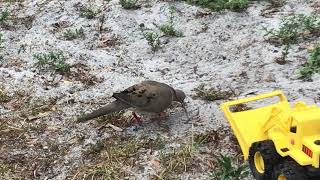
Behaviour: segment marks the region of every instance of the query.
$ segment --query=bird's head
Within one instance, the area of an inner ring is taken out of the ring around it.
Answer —
[[[186,94],[181,90],[175,89],[175,96],[173,100],[181,103],[182,107],[184,110],[187,117],[187,122],[191,121],[190,120],[186,106],[186,103],[184,101],[186,97]]]
[[[173,100],[182,103],[180,104],[184,104],[184,100],[186,97],[185,93],[181,90],[175,89],[175,95]]]

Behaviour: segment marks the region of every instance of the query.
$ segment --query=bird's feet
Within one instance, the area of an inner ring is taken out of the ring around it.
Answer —
[[[168,118],[168,115],[164,112],[162,112],[157,115],[157,116],[150,119],[152,122],[157,122],[159,125],[160,121],[164,120]]]
[[[133,117],[140,126],[143,126],[143,122],[144,122],[142,118],[138,116],[135,112],[132,112]]]

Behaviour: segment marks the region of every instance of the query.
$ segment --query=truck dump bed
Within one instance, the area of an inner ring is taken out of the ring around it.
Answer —
[[[267,120],[270,118],[271,111],[273,107],[290,108],[290,105],[281,91],[276,91],[269,93],[247,98],[237,100],[224,103],[220,106],[230,124],[233,131],[240,145],[245,159],[248,159],[249,149],[252,143],[255,142],[267,139],[266,135],[264,135],[262,128]],[[239,112],[231,112],[230,108],[237,105],[259,100],[267,98],[276,97],[277,95],[279,98],[279,102],[274,103],[274,104],[254,109],[247,110]]]

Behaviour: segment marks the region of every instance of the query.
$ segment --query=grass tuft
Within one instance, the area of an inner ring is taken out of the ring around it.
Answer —
[[[78,179],[82,176],[85,179],[124,179],[129,173],[127,167],[130,167],[134,165],[135,159],[138,155],[139,150],[144,149],[144,142],[129,138],[117,137],[117,138],[105,140],[103,144],[102,141],[99,141],[95,144],[90,146],[88,150],[83,153],[86,155],[93,155],[98,156],[101,163],[96,164],[91,166],[87,166],[76,175]]]
[[[77,29],[73,30],[69,29],[64,32],[64,35],[63,35],[66,40],[72,40],[80,38],[82,38],[86,35],[84,35],[84,31],[82,27],[79,29]]]
[[[101,11],[100,9],[91,7],[81,7],[80,10],[80,16],[83,17],[87,18],[88,19],[92,19],[96,17]]]
[[[219,138],[219,134],[218,132],[213,130],[213,131],[197,134],[194,135],[194,144],[195,146],[199,146],[210,143],[211,142],[217,142]]]
[[[54,52],[52,51],[46,54],[45,53],[35,54],[33,55],[36,60],[37,60],[36,65],[37,67],[44,68],[48,68],[56,71],[61,73],[65,73],[69,71],[70,67],[71,66],[64,61],[66,60],[65,58],[62,51]]]
[[[2,23],[8,20],[8,19],[10,15],[10,13],[8,9],[3,10],[5,11],[0,12],[0,23]]]
[[[174,27],[174,23],[173,18],[174,20],[174,14],[175,10],[174,7],[170,7],[170,9],[169,22],[166,23],[161,25],[159,29],[161,29],[159,30],[165,34],[165,35],[175,37],[179,37],[183,36],[183,33],[182,32],[175,29]]]
[[[179,37],[183,36],[183,33],[181,31],[177,31],[174,27],[173,23],[167,23],[160,26],[160,31],[161,31],[166,35],[168,36]]]
[[[189,171],[194,164],[194,157],[195,159],[194,152],[192,146],[188,145],[186,145],[180,148],[175,148],[174,147],[173,152],[165,154],[161,152],[160,157],[160,162],[161,166],[163,169],[159,175],[157,176],[161,177],[158,179],[170,179],[175,178],[174,176],[175,174]]]
[[[249,4],[250,0],[186,0],[188,3],[199,6],[204,8],[208,8],[214,11],[220,11],[224,9],[228,9],[236,11],[240,11],[246,9]]]
[[[319,34],[320,22],[320,20],[318,16],[313,15],[309,16],[302,14],[297,14],[299,15],[295,15],[284,18],[281,23],[279,29],[269,29],[265,27],[263,29],[266,33],[265,32],[265,36],[269,36],[271,41],[286,45],[295,43],[299,40],[310,36]]]
[[[222,89],[218,87],[219,88],[214,88],[206,89],[204,84],[201,84],[200,86],[194,89],[194,91],[197,93],[192,97],[196,98],[200,98],[199,99],[208,101],[223,100],[228,99],[236,94],[235,93],[235,92],[230,89],[228,90],[222,90]]]
[[[161,48],[161,46],[160,37],[158,33],[154,31],[149,30],[147,31],[143,31],[143,35],[146,40],[147,40],[149,46],[150,45],[152,49],[153,52],[154,50],[154,52]]]
[[[223,155],[219,155],[221,156],[217,159],[218,163],[218,170],[213,174],[215,174],[215,178],[219,180],[241,180],[249,176],[249,169],[247,164],[238,164],[234,166],[232,163],[232,159],[229,157]]]
[[[273,29],[275,28],[270,29],[263,27],[264,32],[265,30],[265,36],[267,36],[271,42],[284,45],[284,47],[282,51],[282,60],[284,63],[287,56],[288,56],[291,45],[300,41],[301,40],[314,37],[314,36],[318,36],[320,35],[319,31],[320,27],[320,20],[319,16],[313,15],[310,16],[302,14],[298,14],[298,15],[289,16],[285,18],[282,19],[280,26],[278,29]]]
[[[309,57],[306,63],[303,68],[300,69],[300,74],[302,78],[310,78],[313,74],[318,73],[320,73],[320,44],[317,44],[313,49],[309,50]]]
[[[136,9],[140,6],[137,5],[138,0],[120,0],[119,2],[121,6],[125,9]]]
[[[197,154],[199,149],[198,138],[195,135],[193,129],[193,125],[192,128],[191,133],[186,144],[182,144],[182,146],[180,147],[174,147],[171,151],[167,152],[160,151],[160,155],[159,157],[161,169],[160,173],[157,175],[157,179],[178,179],[178,175],[183,173],[185,172],[189,172],[194,171],[196,167],[200,167],[203,163],[199,161]],[[202,138],[201,143],[204,143],[204,140]]]

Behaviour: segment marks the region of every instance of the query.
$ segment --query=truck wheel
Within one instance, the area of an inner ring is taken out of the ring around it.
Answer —
[[[274,143],[270,140],[267,140],[258,142],[252,144],[249,151],[249,165],[254,177],[258,180],[270,180],[272,177],[273,170],[274,166],[278,163],[281,158],[281,157],[277,152],[275,148]]]
[[[306,180],[308,179],[305,173],[303,168],[294,162],[290,161],[285,161],[274,168],[273,179],[276,180]]]

